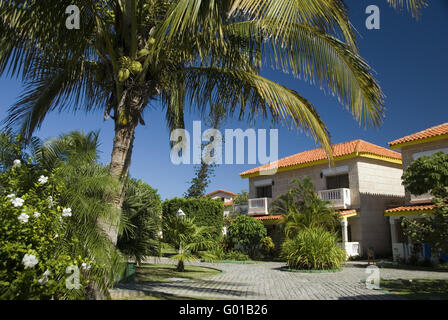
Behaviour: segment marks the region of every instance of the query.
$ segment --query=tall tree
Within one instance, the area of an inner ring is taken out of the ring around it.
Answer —
[[[415,195],[420,195],[429,192],[434,196],[432,201],[434,205],[433,214],[425,216],[420,219],[409,219],[405,217],[402,218],[402,224],[404,233],[411,238],[412,242],[418,244],[428,242],[434,251],[441,250],[446,254],[448,251],[448,155],[442,152],[438,152],[429,156],[423,156],[413,161],[406,170],[403,175],[403,184],[408,191]]]
[[[198,198],[204,195],[214,173],[215,167],[216,169],[216,164],[207,160],[202,159],[200,165],[195,168],[195,177],[191,180],[191,184],[185,195],[186,198]],[[211,107],[210,112],[208,116],[205,120],[206,125],[213,129],[218,130],[223,125],[225,121],[227,116],[225,107],[222,105],[215,105]],[[203,147],[206,147],[213,143],[214,140],[211,140],[207,143],[203,144]],[[215,155],[210,154],[209,157],[213,157]]]
[[[81,11],[79,29],[67,29],[65,13],[72,1],[64,0],[51,2],[36,0],[1,0],[0,5],[0,75],[7,74],[24,80],[27,89],[9,112],[8,125],[19,127],[25,137],[29,137],[51,111],[104,111],[104,119],[113,118],[115,131],[109,172],[121,181],[121,191],[113,200],[114,207],[121,208],[124,198],[124,187],[130,164],[136,127],[144,122],[144,112],[149,104],[159,101],[165,111],[169,128],[182,128],[186,101],[202,113],[207,106],[218,103],[224,105],[229,113],[253,119],[259,115],[266,116],[270,113],[273,119],[285,121],[310,133],[331,155],[330,140],[327,130],[312,103],[298,93],[260,75],[261,68],[271,67],[320,84],[338,97],[342,104],[363,125],[378,125],[381,121],[384,108],[383,94],[366,61],[359,56],[345,4],[342,0],[222,0],[119,0],[105,1],[79,0],[75,2]],[[422,4],[424,0],[387,0],[398,6],[409,5],[415,12]],[[112,241],[117,242],[117,225],[105,226]]]

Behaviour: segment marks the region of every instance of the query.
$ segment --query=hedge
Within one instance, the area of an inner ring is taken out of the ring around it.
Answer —
[[[216,239],[220,239],[222,237],[223,219],[224,206],[222,200],[215,200],[207,198],[194,199],[174,198],[163,202],[163,217],[171,215],[176,215],[178,210],[182,209],[186,216],[194,218],[197,225],[214,227],[213,233],[216,237]]]

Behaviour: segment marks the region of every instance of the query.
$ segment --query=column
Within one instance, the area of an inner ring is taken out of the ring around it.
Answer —
[[[398,261],[400,258],[404,253],[405,252],[401,252],[400,248],[398,245],[398,237],[395,224],[400,222],[390,215],[389,220],[390,226],[391,242],[393,258],[393,261]]]
[[[342,239],[343,245],[345,248],[345,244],[348,240],[348,222],[346,217],[345,217],[341,219],[342,233]]]

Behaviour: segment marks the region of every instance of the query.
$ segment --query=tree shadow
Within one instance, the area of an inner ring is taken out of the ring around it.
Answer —
[[[158,294],[164,295],[168,293],[164,292],[172,289],[200,293],[206,298],[208,294],[212,295],[217,294],[227,297],[235,298],[242,297],[248,297],[257,295],[254,292],[245,290],[226,289],[213,287],[214,283],[219,283],[220,286],[227,285],[246,287],[247,285],[243,283],[226,283],[215,281],[200,280],[201,286],[195,285],[197,281],[191,282],[192,281],[172,282],[161,282],[157,283],[153,282],[147,282],[130,284],[118,284],[115,288],[121,289],[142,291],[151,295]],[[179,294],[173,294],[171,295],[184,296],[180,292]]]

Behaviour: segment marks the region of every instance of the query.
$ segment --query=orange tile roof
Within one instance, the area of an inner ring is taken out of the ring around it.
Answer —
[[[388,143],[390,147],[400,144],[408,142],[415,141],[423,139],[430,138],[443,135],[448,135],[448,122],[432,127],[431,127],[422,131],[417,132],[404,137],[400,138]]]
[[[375,155],[387,158],[401,160],[401,154],[377,145],[359,139],[351,141],[332,145],[333,154],[333,158],[349,155],[361,153]],[[280,159],[276,163],[278,164],[278,168],[284,168],[302,164],[310,164],[317,161],[328,159],[327,155],[322,147],[317,149],[309,150]],[[261,171],[269,167],[269,163],[240,173],[242,177]]]
[[[257,220],[279,220],[283,219],[283,216],[281,215],[262,215],[260,216],[252,216]],[[339,216],[342,217],[349,215],[357,214],[358,213],[357,210],[343,210],[339,211]]]
[[[354,209],[352,210],[342,210],[339,212],[339,216],[342,217],[350,215],[354,215],[358,213],[356,209],[355,211]]]
[[[228,194],[234,196],[238,194],[232,192],[221,189],[217,189],[219,190],[216,190],[205,195],[202,197],[208,197],[212,195],[220,192]]]
[[[402,206],[390,209],[385,210],[385,213],[392,213],[407,212],[411,212],[415,211],[417,213],[420,211],[428,211],[434,209],[435,206],[433,205],[414,205],[412,206]]]
[[[228,201],[230,202],[224,202],[224,206],[228,206],[233,205],[233,201]]]
[[[253,217],[257,220],[279,220],[283,219],[283,216],[281,215],[266,215],[262,216],[255,216]]]

